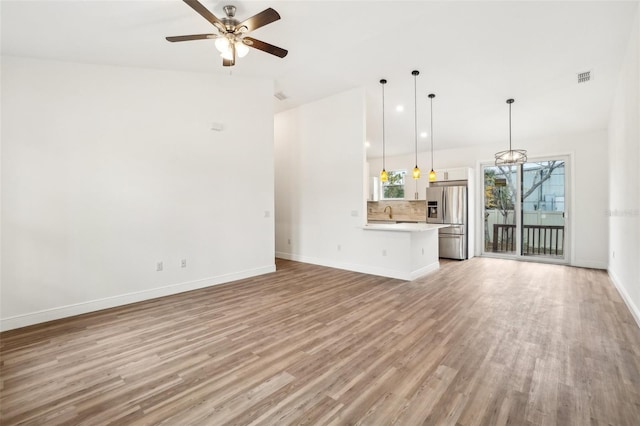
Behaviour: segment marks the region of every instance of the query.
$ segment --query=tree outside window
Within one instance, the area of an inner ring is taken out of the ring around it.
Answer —
[[[564,161],[558,160],[527,163],[522,166],[523,192],[522,196],[523,202],[523,210],[564,210]],[[503,223],[507,223],[508,213],[513,212],[516,194],[515,181],[516,177],[515,168],[507,166],[486,167],[484,172],[485,186],[485,210],[498,209],[503,217]],[[562,200],[561,203],[555,199]]]
[[[388,181],[382,183],[382,199],[404,199],[405,193],[405,187],[404,189],[406,170],[397,170],[393,171],[388,171]]]

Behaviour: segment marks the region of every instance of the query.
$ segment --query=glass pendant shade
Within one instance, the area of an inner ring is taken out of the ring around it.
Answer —
[[[417,164],[418,155],[417,138],[417,77],[419,74],[419,70],[415,70],[411,72],[414,77],[414,130],[415,152],[415,166],[412,172],[413,179],[419,179],[421,175],[420,169]],[[416,200],[418,195],[416,192]]]
[[[380,181],[384,182],[388,182],[388,174],[385,168],[385,96],[384,87],[388,81],[386,79],[382,79],[378,82],[380,82],[382,90],[382,145],[383,153],[382,157],[383,167],[380,173]]]
[[[511,105],[515,102],[514,99],[509,99],[505,102],[509,105],[509,149],[507,150],[501,151],[495,154],[495,166],[506,165],[517,165],[525,163],[527,160],[527,151],[520,149],[512,149],[511,140]]]
[[[220,36],[215,41],[215,48],[222,54],[220,55],[223,59],[234,61],[234,51],[237,56],[241,58],[247,55],[249,51],[249,47],[243,43],[241,39],[234,40],[228,38],[224,36]]]
[[[249,51],[249,47],[246,45],[241,41],[236,41],[235,46],[238,57],[242,58],[242,57],[246,56]]]
[[[431,162],[432,166],[429,175],[429,181],[432,182],[436,181],[437,177],[434,168],[434,153],[433,130],[433,99],[436,95],[432,93],[428,95],[430,102],[430,127],[431,149]]]
[[[218,37],[215,42],[215,46],[218,51],[223,54],[224,54],[230,51],[230,45],[229,40],[225,37]]]
[[[233,51],[230,49],[225,52],[221,53],[222,54],[220,56],[224,59],[229,60],[233,60]]]

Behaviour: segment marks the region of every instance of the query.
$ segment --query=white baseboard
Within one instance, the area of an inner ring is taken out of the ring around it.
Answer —
[[[636,322],[639,328],[640,326],[640,310],[633,302],[626,290],[617,276],[617,275],[610,270],[608,270],[609,277],[613,283],[621,297],[627,306]]]
[[[439,269],[440,265],[439,261],[437,261],[433,263],[423,267],[411,273],[411,280],[414,280],[428,274],[433,272]]]
[[[594,269],[598,269],[607,270],[608,266],[607,262],[589,260],[581,259],[575,259],[571,264],[571,266],[573,266]]]
[[[265,274],[275,271],[275,265],[263,267],[186,282],[135,292],[53,308],[6,318],[0,319],[0,331],[5,331],[49,321],[87,313],[170,295],[221,284]]]
[[[404,271],[367,265],[340,262],[332,260],[317,258],[282,252],[276,252],[276,257],[279,258],[296,261],[345,270],[403,280],[410,281],[432,272],[439,268],[439,261],[414,271]]]

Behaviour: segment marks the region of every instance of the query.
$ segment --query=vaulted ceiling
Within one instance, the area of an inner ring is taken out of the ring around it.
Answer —
[[[290,54],[282,60],[254,49],[233,68],[223,68],[212,39],[168,44],[164,36],[212,32],[212,25],[179,0],[146,1],[5,1],[1,2],[2,54],[110,65],[207,72],[274,80],[274,93],[283,92],[288,98],[283,101],[274,98],[276,112],[352,88],[365,87],[367,99],[367,136],[371,144],[369,156],[381,155],[381,78],[386,78],[387,154],[412,152],[414,140],[414,81],[410,71],[417,69],[418,133],[429,130],[428,93],[434,92],[434,134],[437,149],[505,142],[508,134],[506,98],[516,98],[513,108],[514,142],[552,134],[565,134],[606,128],[619,68],[627,46],[638,1],[537,1],[531,2],[509,1],[222,1],[200,0],[203,4],[221,18],[223,5],[234,4],[240,20],[273,6],[283,19],[255,31],[251,36],[288,49]],[[592,71],[592,81],[577,84],[577,73]],[[428,150],[428,139],[419,138],[419,150]],[[394,108],[405,105],[402,114]]]

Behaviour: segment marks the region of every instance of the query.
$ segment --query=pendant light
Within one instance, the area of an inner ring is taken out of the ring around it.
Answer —
[[[385,103],[384,90],[384,86],[388,81],[385,79],[381,79],[380,82],[382,89],[382,130],[383,152],[383,167],[380,173],[380,181],[384,182],[388,181],[388,174],[385,168]]]
[[[437,176],[434,168],[434,153],[433,130],[433,98],[437,95],[433,94],[429,94],[428,96],[430,100],[430,107],[431,112],[430,117],[430,126],[431,148],[431,169],[429,173],[429,181],[431,182],[436,181]]]
[[[415,166],[412,172],[413,179],[419,179],[421,175],[421,172],[417,164],[417,75],[419,75],[419,70],[415,70],[411,72],[414,77],[414,125],[415,147]]]
[[[509,105],[509,150],[501,151],[495,154],[495,165],[505,165],[522,164],[527,161],[527,150],[515,149],[517,150],[512,149],[511,140],[511,104],[514,103],[514,99],[509,99],[505,102]]]

